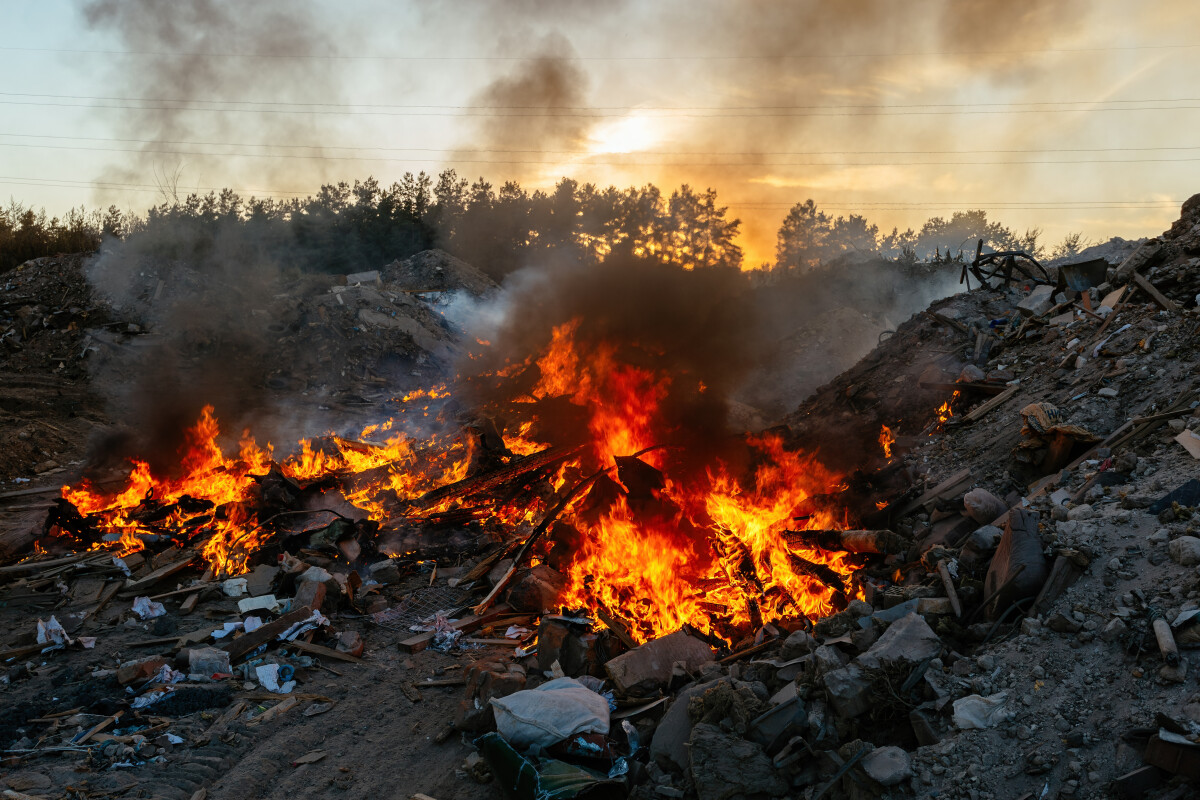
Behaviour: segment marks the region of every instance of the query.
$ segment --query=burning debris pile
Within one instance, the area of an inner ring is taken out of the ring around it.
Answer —
[[[125,792],[141,771],[157,769],[174,796],[281,796],[316,785],[369,788],[384,758],[420,796],[615,797],[830,797],[1183,796],[1200,740],[1200,711],[1185,686],[1200,604],[1197,463],[1196,337],[1196,198],[1175,228],[1108,268],[1002,275],[913,317],[776,427],[749,433],[726,428],[732,374],[745,353],[704,335],[732,294],[644,292],[611,324],[583,312],[602,292],[581,275],[570,288],[530,280],[519,313],[456,341],[458,375],[387,398],[388,415],[348,433],[274,443],[223,434],[213,407],[186,425],[175,464],[135,459],[132,468],[73,482],[39,515],[35,554],[1,568],[9,666],[0,740],[20,791],[58,786],[57,760],[90,772],[91,791]],[[382,269],[375,291],[397,304],[403,275],[421,292],[466,284],[465,268],[430,256]],[[476,300],[444,305],[447,324],[487,314]],[[287,747],[284,771],[247,756],[267,747]],[[343,732],[312,717],[326,713],[356,721]],[[326,292],[337,304],[375,279]],[[686,344],[672,349],[664,332],[683,329]],[[699,324],[673,315],[690,304]],[[1097,286],[1070,287],[1085,272]]]

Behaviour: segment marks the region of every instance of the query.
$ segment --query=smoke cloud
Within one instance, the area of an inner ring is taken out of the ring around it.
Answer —
[[[294,186],[301,182],[314,186],[328,177],[320,147],[306,148],[307,159],[238,159],[220,153],[231,149],[203,147],[188,143],[261,143],[266,145],[317,144],[330,137],[332,126],[327,115],[294,113],[287,103],[338,104],[342,85],[328,61],[313,57],[338,55],[337,38],[319,24],[317,17],[285,0],[263,0],[251,3],[222,0],[167,4],[156,0],[90,0],[81,9],[90,29],[115,36],[121,48],[134,53],[115,62],[110,80],[121,95],[140,99],[132,109],[122,108],[116,125],[121,135],[140,142],[141,156],[111,168],[101,179],[118,182],[145,179],[152,169],[169,200],[198,180],[223,181],[225,185]],[[246,113],[264,103],[271,111]]]

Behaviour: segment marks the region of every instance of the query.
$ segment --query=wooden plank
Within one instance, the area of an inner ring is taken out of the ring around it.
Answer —
[[[200,594],[199,592],[193,592],[183,600],[180,606],[179,613],[183,615],[188,615],[193,611],[198,601]]]
[[[263,644],[271,641],[294,624],[304,620],[312,615],[311,608],[303,606],[265,625],[250,633],[229,642],[220,648],[229,653],[231,663]]]
[[[635,649],[638,645],[626,629],[625,626],[602,610],[598,609],[596,613],[597,618],[610,630],[614,633],[623,644],[630,649]]]
[[[897,518],[901,518],[934,501],[943,496],[951,494],[959,485],[972,479],[972,473],[970,468],[964,468],[954,474],[903,507],[897,514]]]
[[[300,651],[349,663],[361,663],[362,659],[335,649],[309,643],[298,639],[288,643],[286,646],[291,647]]]
[[[270,721],[288,711],[298,705],[299,701],[296,696],[288,696],[280,702],[257,717],[248,720],[248,724],[256,724]]]
[[[919,382],[920,388],[948,391],[970,391],[993,395],[1000,394],[1008,388],[1006,384],[981,382],[972,383],[948,382]]]
[[[106,718],[91,728],[79,738],[72,741],[72,744],[82,744],[87,742],[90,738],[118,720],[124,713],[124,711],[118,711],[117,713]]]
[[[964,417],[964,421],[972,423],[977,421],[985,416],[993,410],[1006,402],[1019,392],[1020,386],[1010,386],[1007,389],[986,402],[969,413]]]
[[[27,562],[0,567],[0,574],[10,574],[28,572],[35,572],[47,568],[77,563],[85,560],[92,556],[92,553],[84,553],[55,559]]]
[[[163,579],[184,569],[196,560],[199,554],[195,551],[188,551],[180,559],[155,570],[139,580],[126,582],[125,589],[119,594],[123,597],[133,596]]]
[[[491,622],[507,614],[512,614],[512,609],[506,604],[501,604],[483,615],[474,614],[466,616],[451,624],[451,627],[464,633],[470,633]],[[403,652],[418,652],[428,648],[433,640],[435,632],[431,631],[419,634],[398,643],[398,648]]]
[[[1160,292],[1148,279],[1136,272],[1131,275],[1131,280],[1143,291],[1161,308],[1169,312],[1176,313],[1180,312],[1179,306]]]
[[[445,687],[465,685],[468,682],[464,675],[450,678],[434,678],[412,683],[414,687]]]

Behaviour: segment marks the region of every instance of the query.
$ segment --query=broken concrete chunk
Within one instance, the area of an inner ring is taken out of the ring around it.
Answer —
[[[844,668],[827,673],[824,678],[825,687],[830,703],[839,715],[848,719],[859,716],[870,708],[870,697],[871,681],[865,672],[856,664],[852,663]]]
[[[689,672],[694,672],[704,663],[715,660],[712,649],[704,642],[680,631],[646,643],[607,662],[604,668],[621,694],[631,694],[635,688],[649,689],[669,683],[673,665],[681,661]]]
[[[1040,316],[1050,310],[1054,304],[1053,299],[1054,287],[1045,285],[1039,285],[1017,305],[1017,309],[1023,316],[1028,317]]]
[[[688,712],[689,703],[691,698],[700,696],[723,681],[730,682],[728,677],[694,685],[680,691],[663,716],[654,733],[650,748],[650,756],[660,767],[686,770],[689,765],[687,744],[691,736],[693,724]]]
[[[715,725],[701,723],[694,727],[689,743],[691,775],[699,800],[731,800],[735,798],[763,796],[768,797],[780,797],[787,793],[788,786],[759,745],[741,738],[727,734]]]
[[[865,772],[873,779],[885,786],[893,786],[912,776],[912,763],[911,758],[907,752],[898,746],[887,746],[876,749],[861,759],[861,764]]]
[[[915,664],[921,661],[938,656],[942,649],[942,644],[938,636],[929,626],[924,618],[915,613],[911,613],[893,623],[870,649],[856,658],[856,663],[867,669],[879,669],[899,664]]]

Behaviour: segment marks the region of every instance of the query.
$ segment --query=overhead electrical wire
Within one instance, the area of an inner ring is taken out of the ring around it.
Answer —
[[[937,50],[845,53],[813,52],[791,52],[775,55],[756,54],[706,55],[602,55],[553,56],[545,55],[493,56],[310,53],[267,53],[128,50],[81,48],[15,47],[10,46],[0,47],[0,52],[9,52],[190,58],[236,58],[282,60],[500,62],[545,61],[562,62],[585,61],[611,62],[634,61],[746,61],[813,60],[847,58],[885,58],[941,56],[967,56],[1059,54],[1191,49],[1200,47],[1200,43],[1159,43],[1151,45],[1115,45],[1069,48]]]

